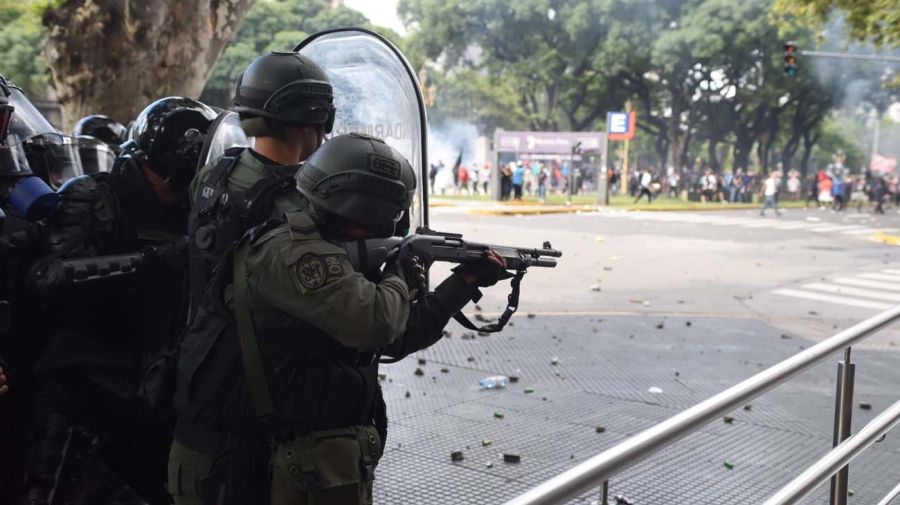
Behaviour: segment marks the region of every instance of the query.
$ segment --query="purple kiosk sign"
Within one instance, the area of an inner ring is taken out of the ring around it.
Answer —
[[[543,155],[556,158],[574,158],[576,148],[581,152],[600,152],[602,161],[600,166],[606,167],[606,134],[602,132],[546,132],[512,131],[496,130],[494,138],[495,170],[492,171],[492,197],[495,201],[500,199],[500,183],[499,168],[502,158],[509,158],[503,154],[513,154],[517,159],[521,155],[532,157],[536,155]],[[604,186],[599,194],[604,195],[606,176],[605,168],[596,180]],[[601,204],[605,204],[605,198],[601,197]]]

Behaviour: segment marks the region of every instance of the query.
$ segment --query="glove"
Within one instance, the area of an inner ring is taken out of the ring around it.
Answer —
[[[406,280],[408,286],[410,290],[411,299],[417,300],[424,296],[427,291],[427,284],[426,269],[421,260],[416,256],[408,256],[400,260],[400,267],[403,272],[403,276]]]
[[[427,286],[426,269],[421,260],[416,256],[407,256],[398,260],[396,255],[389,259],[385,268],[385,273],[393,273],[404,279],[410,291],[411,299],[415,300],[421,298],[427,291]]]
[[[461,274],[465,276],[471,276],[475,278],[475,285],[479,287],[489,287],[495,285],[500,281],[512,278],[514,274],[506,270],[505,266],[505,262],[502,257],[492,251],[488,251],[482,259],[476,262],[462,264],[452,269],[453,272]]]

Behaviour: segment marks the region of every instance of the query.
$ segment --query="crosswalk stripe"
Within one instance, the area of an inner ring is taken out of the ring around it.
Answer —
[[[891,304],[868,301],[844,297],[790,289],[781,289],[773,291],[774,294],[791,297],[825,302],[851,306],[881,310],[885,310],[893,306]]]
[[[860,226],[852,225],[832,225],[834,226],[821,227],[811,230],[815,232],[822,233],[838,231],[849,231],[854,230],[860,228]]]
[[[869,288],[893,291],[900,291],[900,285],[891,283],[881,282],[870,280],[850,278],[839,278],[834,280],[835,283]]]
[[[843,234],[848,235],[857,235],[872,234],[878,231],[878,229],[865,227],[864,228],[853,230],[840,232]]]
[[[900,270],[892,269],[886,269],[882,271],[884,272],[883,273],[895,275],[900,275]]]
[[[799,222],[793,221],[795,222],[785,222],[773,225],[772,228],[782,230],[791,230],[807,228],[811,226],[808,222]]]
[[[892,293],[881,291],[843,286],[839,286],[831,284],[817,283],[803,285],[803,289],[810,289],[844,295],[860,296],[861,297],[896,302],[900,302],[900,293]]]
[[[900,276],[894,275],[874,273],[864,273],[857,276],[866,279],[871,279],[881,281],[896,282],[900,283]]]

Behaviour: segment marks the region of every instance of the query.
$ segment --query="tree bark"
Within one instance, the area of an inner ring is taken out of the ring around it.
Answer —
[[[100,113],[106,114],[123,123],[131,120],[148,104],[161,97],[177,95],[195,98],[199,96],[220,55],[237,31],[244,16],[254,0],[66,0],[56,7],[45,10],[42,21],[47,30],[46,55],[51,71],[51,78],[62,106],[64,127],[68,130],[77,120],[86,115]]]

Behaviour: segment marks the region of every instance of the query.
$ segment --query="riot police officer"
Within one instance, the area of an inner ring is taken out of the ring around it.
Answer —
[[[110,171],[120,150],[120,145],[127,141],[125,126],[104,115],[95,114],[87,116],[78,121],[73,129],[73,137],[77,140],[79,154],[84,172],[90,174]]]
[[[310,204],[303,210],[287,213],[283,223],[270,222],[253,229],[222,263],[185,336],[180,360],[195,355],[194,342],[213,342],[203,361],[190,369],[179,364],[179,392],[188,400],[178,412],[183,435],[194,435],[192,450],[176,435],[170,463],[170,488],[177,503],[262,503],[270,499],[273,505],[301,503],[370,504],[373,472],[382,453],[387,420],[377,376],[380,356],[400,358],[437,342],[450,317],[476,296],[478,287],[492,285],[504,275],[503,260],[493,252],[480,264],[457,271],[431,292],[419,297],[412,292],[422,287],[425,267],[416,260],[388,265],[383,276],[370,280],[354,270],[341,241],[393,236],[397,222],[409,208],[416,184],[412,166],[395,150],[377,138],[352,134],[335,137],[319,148],[297,173],[297,188]],[[216,440],[215,429],[225,432]]]
[[[213,268],[227,249],[249,228],[271,218],[278,218],[284,213],[305,207],[304,199],[293,189],[293,177],[300,163],[312,154],[332,128],[335,113],[332,90],[324,71],[309,59],[293,52],[273,52],[256,58],[236,80],[233,102],[246,135],[255,139],[253,148],[237,148],[226,151],[225,155],[201,168],[191,186],[191,214],[188,234],[192,238],[190,255],[191,297],[195,301],[201,297]]]
[[[29,414],[30,427],[26,442],[30,451],[22,503],[44,503],[52,496],[75,503],[99,503],[109,489],[129,485],[141,499],[154,505],[170,503],[165,488],[165,463],[174,418],[160,405],[152,405],[164,395],[158,373],[164,371],[165,359],[185,324],[187,295],[184,243],[187,224],[187,186],[195,173],[204,134],[216,115],[210,107],[188,98],[167,97],[150,104],[137,119],[132,134],[112,172],[74,178],[59,191],[62,200],[46,231],[46,253],[33,268],[35,286],[45,297],[48,313],[53,313],[56,326],[52,340],[36,365],[38,380]],[[138,269],[85,268],[99,279],[73,285],[66,262],[99,262],[108,256],[147,251]]]
[[[189,253],[192,324],[195,329],[212,316],[208,293],[213,271],[234,244],[249,228],[306,206],[305,200],[294,188],[294,176],[300,164],[315,151],[332,128],[335,113],[332,90],[324,71],[309,59],[293,52],[273,52],[254,59],[236,81],[233,108],[239,114],[243,131],[255,140],[252,148],[234,148],[202,167],[191,185],[192,208],[189,223]],[[216,340],[196,331],[186,335],[179,354],[179,388],[176,394],[176,405],[180,409],[169,461],[169,490],[177,504],[199,503],[199,480],[207,473],[211,460],[225,445],[219,408],[204,409],[183,384],[199,368]]]

